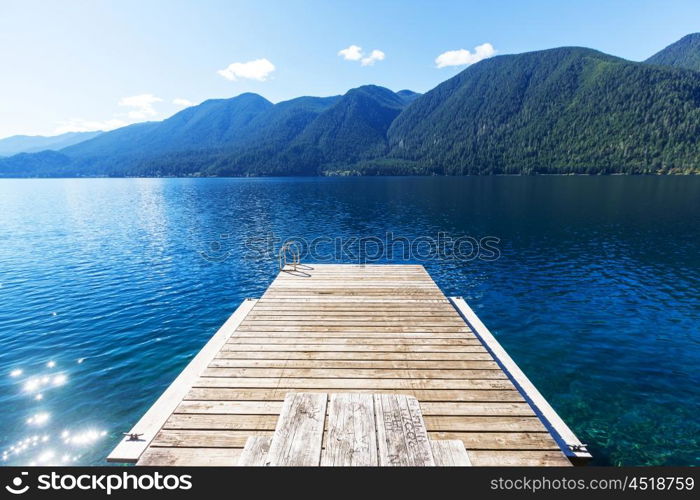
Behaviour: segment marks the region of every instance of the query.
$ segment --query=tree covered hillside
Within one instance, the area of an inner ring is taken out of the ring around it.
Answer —
[[[424,95],[399,116],[388,131],[391,165],[407,161],[419,165],[425,172],[445,174],[542,173],[613,173],[689,172],[700,170],[700,81],[692,71],[662,68],[627,61],[585,48],[561,48],[544,51],[496,57],[476,64]]]

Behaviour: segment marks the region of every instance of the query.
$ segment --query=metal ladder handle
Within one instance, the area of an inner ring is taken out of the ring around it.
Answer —
[[[289,263],[288,258],[288,254],[291,258],[291,262],[292,270],[295,271],[297,267],[300,263],[300,254],[301,250],[299,244],[294,241],[289,242],[285,242],[280,249],[278,257],[279,261],[279,267],[280,271],[283,271]]]

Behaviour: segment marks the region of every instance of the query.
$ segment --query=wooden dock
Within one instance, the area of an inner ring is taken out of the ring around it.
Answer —
[[[247,299],[198,354],[108,457],[111,462],[129,462],[141,465],[236,465],[249,436],[269,436],[273,433],[286,394],[295,392],[314,393],[388,393],[409,395],[418,399],[430,440],[462,440],[472,465],[566,465],[585,461],[591,456],[461,298],[447,299],[421,265],[310,265],[293,272],[281,272],[259,300]]]

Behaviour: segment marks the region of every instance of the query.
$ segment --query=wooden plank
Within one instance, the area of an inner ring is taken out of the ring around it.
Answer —
[[[236,339],[254,338],[258,338],[262,335],[267,339],[278,338],[304,340],[308,342],[312,342],[318,339],[387,339],[391,340],[412,339],[466,339],[473,343],[476,338],[471,333],[459,332],[392,332],[384,333],[356,332],[266,332],[236,332]]]
[[[328,388],[353,392],[357,389],[486,389],[509,390],[513,389],[512,383],[508,380],[483,380],[479,379],[457,380],[450,379],[430,380],[415,379],[411,380],[401,379],[364,379],[322,378],[294,378],[290,377],[272,378],[235,378],[201,377],[195,381],[193,387],[268,388],[288,389],[287,392],[300,389],[321,388]]]
[[[320,459],[327,400],[327,393],[290,393],[285,398],[284,404],[277,423],[268,454],[268,464],[272,466],[316,466],[320,465]]]
[[[378,393],[383,391],[389,393],[399,393],[413,396],[423,403],[432,401],[439,402],[524,402],[520,393],[514,389],[508,390],[457,390],[435,389],[428,390],[414,389],[401,389],[353,388],[351,392],[364,393]],[[194,388],[186,395],[185,400],[208,401],[282,401],[289,389],[284,388],[273,387],[269,388]],[[304,388],[305,392],[332,392],[337,389],[326,387],[319,388]]]
[[[538,418],[534,415],[525,417],[519,416],[490,416],[486,417],[464,416],[425,416],[424,419],[431,431],[455,431],[501,432],[505,431],[522,432],[546,432],[546,429]]]
[[[373,345],[414,346],[430,345],[441,346],[453,346],[480,345],[478,340],[465,339],[421,338],[410,338],[406,339],[394,338],[323,338],[319,337],[312,339],[302,336],[300,337],[237,337],[228,341],[227,344],[231,346],[242,344],[267,345],[289,345],[314,343],[312,345],[356,345],[369,346]]]
[[[480,417],[426,416],[422,419],[431,432],[461,432],[547,432],[537,417],[520,417],[504,416]],[[178,430],[274,430],[278,422],[277,415],[204,414],[173,414],[164,425],[164,429]],[[410,396],[398,395],[396,397],[415,399]],[[319,418],[325,417],[325,413],[319,414]],[[323,393],[313,395],[319,398]],[[322,420],[319,425],[324,425]],[[383,397],[390,394],[382,394]]]
[[[325,449],[322,453],[321,466],[378,466],[377,443],[374,410],[374,400],[371,394],[342,393],[340,394],[331,394],[329,406],[328,425],[328,432]]]
[[[479,402],[481,403],[465,402],[436,403],[432,402],[420,402],[421,411],[424,416],[525,416],[530,417],[534,414],[527,403]],[[175,411],[174,414],[228,414],[255,415],[279,415],[282,407],[281,401],[218,401],[184,400]]]
[[[225,433],[218,430],[177,430],[163,429],[157,435],[152,442],[152,447],[195,448],[243,448],[249,437],[254,436],[271,437],[275,430],[227,430]]]
[[[239,327],[238,331],[243,332],[249,331],[253,332],[257,331],[274,332],[272,331],[295,332],[386,332],[411,333],[409,332],[423,333],[470,332],[465,326],[458,326],[430,327],[417,325],[397,326],[303,326],[290,324],[286,324],[277,327],[271,326],[267,326],[263,328],[252,326],[243,326]]]
[[[418,402],[414,397],[392,394],[374,394],[374,399],[377,433],[379,466],[435,466],[425,424],[423,420]]]
[[[485,345],[502,366],[506,373],[543,420],[548,429],[554,433],[554,437],[559,441],[562,451],[565,455],[583,461],[593,458],[574,433],[556,412],[507,353],[484,324],[462,298],[456,297],[450,299]]]
[[[279,415],[282,408],[282,401],[199,401],[183,400],[173,414],[183,414],[187,413],[194,414],[230,414],[253,415]]]
[[[229,338],[255,304],[256,300],[248,299],[243,302],[200,351],[195,356],[186,367],[128,433],[139,437],[137,439],[123,438],[107,457],[107,462],[114,462],[131,463],[136,462],[167,419],[190,389],[193,383]]]
[[[360,352],[356,351],[348,352],[320,351],[322,352],[304,351],[291,352],[287,351],[273,351],[259,352],[247,351],[243,352],[229,351],[220,351],[215,359],[257,360],[261,359],[270,360],[340,360],[351,361],[358,360],[393,361],[397,360],[435,362],[440,361],[449,361],[494,360],[489,353],[484,350],[480,352],[451,352],[431,353],[407,351],[403,352],[390,352],[386,351],[374,352]]]
[[[265,345],[227,344],[222,347],[221,351],[240,352],[333,352],[410,352],[433,353],[456,353],[487,352],[483,346],[479,345],[452,346],[436,345],[425,346],[419,345],[337,345],[307,344],[285,345]]]
[[[442,370],[464,370],[469,369],[492,370],[501,370],[495,362],[487,360],[442,361],[438,363],[434,361],[350,360],[330,360],[284,359],[224,359],[216,358],[209,364],[209,368],[324,368],[328,369],[339,368],[363,368],[386,369],[433,369],[438,367]]]
[[[571,462],[559,451],[535,451],[507,450],[469,450],[468,454],[471,461],[474,466],[492,466],[505,467],[528,466],[571,466]]]
[[[433,432],[428,428],[428,438],[437,440],[454,439],[461,440],[466,448],[470,450],[521,450],[559,451],[559,447],[548,432],[518,432],[506,431],[502,432],[462,431],[447,431]],[[227,430],[223,433],[219,430],[205,429],[164,429],[159,432],[152,442],[151,447],[209,448],[242,448],[250,435],[271,437],[275,430],[271,428],[266,430]]]
[[[458,379],[462,380],[469,379],[507,379],[506,375],[500,370],[482,370],[478,369],[458,370],[440,370],[428,369],[418,370],[355,368],[272,368],[225,368],[213,367],[205,370],[201,375],[205,377],[234,378],[276,378],[283,377],[306,378],[361,378],[382,379],[386,378],[403,379]]]
[[[559,451],[559,447],[548,432],[515,432],[509,431],[505,432],[459,431],[447,431],[433,432],[429,430],[429,435],[430,439],[441,440],[451,440],[456,439],[462,441],[468,450],[536,450]]]
[[[429,402],[423,401],[421,404],[421,409],[424,416],[533,416],[532,411],[528,404],[523,402],[516,403],[508,402],[451,402],[447,403],[439,402]]]
[[[142,455],[136,465],[143,466],[186,466],[190,467],[205,466],[231,466],[236,465],[239,459],[242,449],[238,448],[169,448],[149,447]]]
[[[250,436],[247,440],[244,448],[239,458],[238,465],[241,466],[263,466],[267,465],[267,459],[272,438],[271,437],[257,436]]]
[[[459,466],[470,466],[472,465],[464,445],[462,441],[456,440],[443,440],[439,441],[431,439],[430,444],[436,466],[446,466],[450,467]]]

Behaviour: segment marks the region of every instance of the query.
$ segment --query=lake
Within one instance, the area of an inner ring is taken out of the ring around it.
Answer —
[[[356,262],[360,260],[423,263],[446,295],[462,295],[554,407],[592,451],[595,464],[650,465],[700,465],[700,177],[539,177],[391,178],[119,179],[48,179],[0,180],[0,395],[0,453],[5,464],[103,464],[106,455],[245,297],[259,297],[278,272],[274,249],[284,237],[321,243],[306,261]],[[370,246],[337,253],[334,241],[384,241],[388,234],[427,246],[438,237],[474,241],[489,238],[498,251],[490,255],[450,255],[439,252],[380,254]]]

